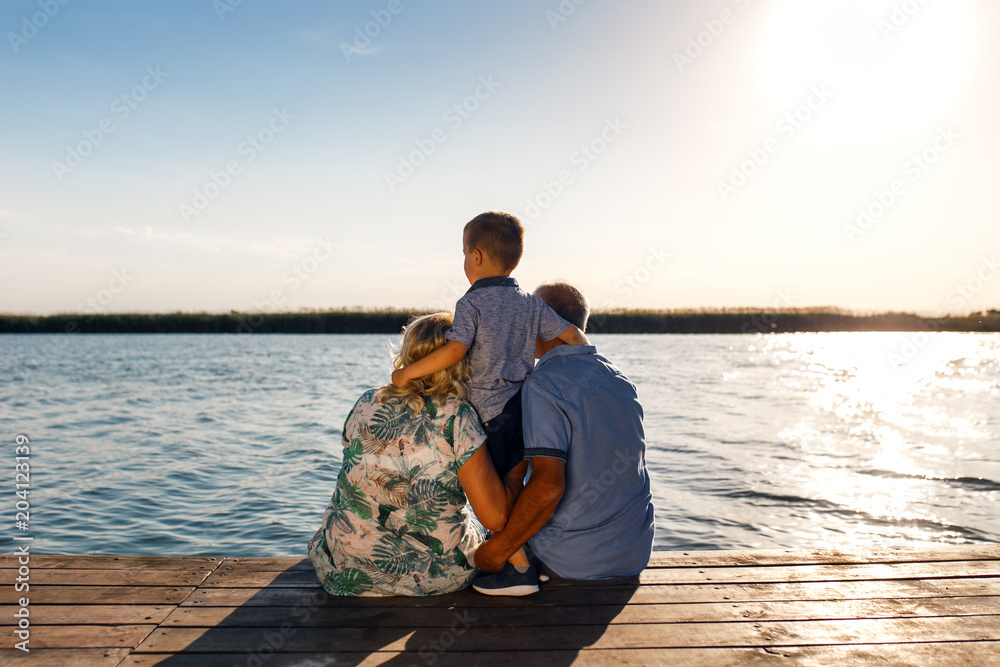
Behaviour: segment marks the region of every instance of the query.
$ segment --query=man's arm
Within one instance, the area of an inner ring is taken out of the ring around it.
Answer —
[[[402,388],[411,380],[426,376],[450,367],[465,357],[469,348],[465,344],[450,339],[444,345],[422,358],[403,368],[392,372],[392,384]]]
[[[479,547],[475,555],[475,564],[486,572],[499,571],[510,557],[545,525],[552,518],[565,490],[565,462],[557,458],[536,456],[531,459],[532,467],[531,476],[518,497],[503,529],[497,532]]]
[[[558,336],[559,339],[566,343],[573,345],[590,345],[591,343],[583,331],[574,325],[570,324],[564,332]]]

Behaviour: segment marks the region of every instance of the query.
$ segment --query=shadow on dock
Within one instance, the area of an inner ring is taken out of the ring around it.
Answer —
[[[1000,543],[755,551],[658,552],[636,580],[608,582],[547,582],[539,593],[523,598],[488,597],[469,590],[437,597],[335,598],[323,592],[307,559],[33,554],[30,559],[30,656],[15,646],[22,623],[14,613],[25,605],[13,584],[22,573],[20,555],[0,554],[0,664],[117,667],[162,665],[209,667],[318,667],[330,665],[534,666],[539,665],[681,664],[699,667],[806,664],[1000,665]]]
[[[446,664],[507,665],[523,656],[535,664],[558,666],[574,664],[580,651],[597,643],[639,589],[638,576],[605,582],[577,582],[555,578],[543,585],[539,593],[521,598],[484,596],[469,589],[446,595],[421,597],[363,598],[330,596],[319,586],[309,561],[305,559],[281,571],[249,571],[231,560],[215,571],[125,663],[178,666],[241,665],[248,667],[384,664],[401,666]]]

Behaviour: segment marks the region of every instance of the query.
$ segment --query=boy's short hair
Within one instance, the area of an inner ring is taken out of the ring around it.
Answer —
[[[523,253],[524,227],[516,216],[507,213],[492,211],[478,215],[466,224],[464,230],[464,240],[469,250],[478,249],[484,252],[505,271],[512,271],[518,264]]]

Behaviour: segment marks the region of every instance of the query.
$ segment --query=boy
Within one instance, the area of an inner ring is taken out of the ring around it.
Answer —
[[[445,335],[449,342],[413,364],[392,372],[392,383],[401,387],[411,380],[448,368],[468,354],[471,368],[470,401],[478,412],[487,434],[486,445],[498,474],[506,484],[519,486],[527,466],[522,465],[524,446],[521,423],[520,386],[533,367],[536,339],[551,340],[557,338],[571,344],[590,344],[582,331],[559,316],[538,297],[523,292],[511,276],[523,253],[523,226],[514,215],[490,211],[478,216],[465,225],[463,237],[464,271],[471,285],[469,291],[457,302],[452,327]],[[487,581],[481,586],[474,583],[476,589],[489,594],[526,594],[537,591],[534,573],[521,549],[500,573],[481,578]]]

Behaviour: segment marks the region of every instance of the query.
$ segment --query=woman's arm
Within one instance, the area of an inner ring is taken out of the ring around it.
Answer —
[[[400,369],[393,371],[392,376],[392,383],[398,387],[404,387],[411,380],[426,376],[448,368],[464,358],[469,348],[460,342],[450,340],[444,345],[422,358]]]
[[[517,496],[517,489],[502,482],[496,472],[486,447],[482,445],[462,466],[458,472],[459,481],[477,517],[488,530],[495,532],[503,529]]]

